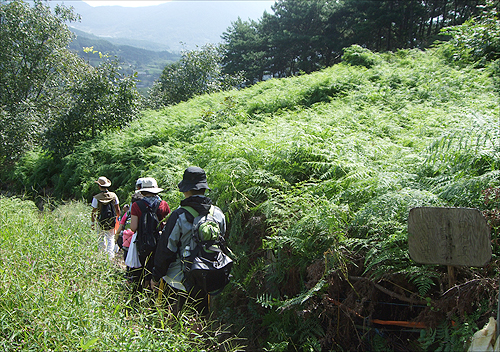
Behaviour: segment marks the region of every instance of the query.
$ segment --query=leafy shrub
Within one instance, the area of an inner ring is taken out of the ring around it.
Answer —
[[[497,19],[491,16],[487,16],[483,18],[472,19],[459,26],[447,27],[442,30],[443,33],[452,37],[447,43],[443,44],[441,49],[449,61],[458,63],[464,65],[473,64],[479,67],[484,67],[487,63],[498,59],[498,50],[500,46],[500,27]]]
[[[60,158],[70,154],[77,145],[83,141],[97,138],[101,133],[119,129],[136,117],[141,101],[141,97],[135,87],[136,81],[135,76],[127,76],[121,73],[118,60],[105,59],[98,67],[87,66],[80,74],[79,80],[73,85],[68,88],[69,96],[66,108],[61,110],[45,134],[46,143],[45,147],[54,155]]]
[[[156,109],[173,104],[188,100],[194,96],[228,90],[230,90],[243,84],[244,78],[242,73],[238,73],[230,75],[222,72],[222,58],[221,47],[210,44],[206,44],[198,50],[185,51],[181,53],[180,60],[165,66],[159,79],[154,84],[152,88],[149,92],[148,107]]]
[[[357,66],[363,66],[367,68],[370,68],[376,65],[380,60],[377,55],[368,49],[362,47],[358,45],[353,45],[343,49],[344,53],[342,57],[342,62],[352,65]]]

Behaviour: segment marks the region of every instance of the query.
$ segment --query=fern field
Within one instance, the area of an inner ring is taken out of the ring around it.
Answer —
[[[494,91],[488,69],[458,68],[446,62],[438,48],[426,51],[404,50],[387,54],[368,53],[370,65],[350,65],[349,54],[342,63],[313,74],[262,82],[243,90],[207,95],[158,111],[147,111],[121,131],[82,145],[58,164],[41,152],[29,153],[17,167],[11,181],[35,197],[52,196],[90,202],[97,177],[106,174],[123,203],[129,201],[138,176],[155,176],[170,207],[178,206],[181,196],[176,187],[186,166],[197,165],[207,170],[212,197],[229,219],[228,243],[237,258],[232,284],[215,300],[219,319],[228,324],[245,340],[247,350],[286,351],[409,350],[463,349],[474,327],[481,327],[496,310],[497,285],[492,280],[498,273],[498,245],[494,245],[493,258],[485,268],[457,268],[457,289],[448,289],[446,267],[415,264],[408,255],[407,224],[409,209],[419,206],[479,207],[491,222],[493,243],[497,243],[496,190],[500,183],[499,97]],[[377,321],[398,321],[419,323],[419,329],[404,329],[397,326],[377,325]]]

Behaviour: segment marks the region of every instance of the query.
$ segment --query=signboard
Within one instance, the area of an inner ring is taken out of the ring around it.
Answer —
[[[465,208],[419,207],[410,210],[408,221],[408,241],[410,257],[416,262],[426,264],[435,264],[453,266],[466,266],[481,267],[488,263],[492,256],[490,233],[490,228],[482,214],[478,209]]]

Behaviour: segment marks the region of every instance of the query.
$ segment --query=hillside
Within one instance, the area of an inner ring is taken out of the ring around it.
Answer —
[[[399,350],[432,351],[439,347],[457,351],[475,331],[496,314],[498,251],[496,227],[492,228],[493,258],[485,268],[456,268],[457,287],[449,288],[446,267],[416,264],[408,256],[407,223],[409,209],[419,206],[474,207],[486,212],[495,208],[497,202],[486,202],[482,191],[499,186],[498,133],[498,100],[486,69],[459,68],[446,62],[438,48],[426,51],[404,50],[386,54],[375,54],[357,47],[348,48],[343,63],[312,74],[262,82],[243,90],[202,96],[159,111],[143,111],[142,116],[120,132],[83,144],[56,166],[44,154],[29,153],[18,166],[12,180],[25,189],[34,188],[40,195],[50,191],[53,196],[89,201],[95,191],[94,179],[103,174],[113,181],[113,189],[123,202],[128,202],[138,176],[155,176],[169,205],[174,209],[182,198],[176,187],[185,167],[198,164],[207,171],[212,198],[229,217],[228,243],[237,258],[233,282],[216,300],[218,319],[229,324],[244,340],[248,350],[294,351],[299,350]],[[414,328],[380,324],[395,321],[418,323]]]

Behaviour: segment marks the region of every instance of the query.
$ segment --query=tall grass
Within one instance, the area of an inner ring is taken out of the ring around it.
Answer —
[[[53,211],[39,211],[32,202],[15,198],[0,198],[0,256],[2,265],[0,271],[0,346],[1,350],[46,351],[72,350],[121,351],[156,350],[180,351],[219,350],[221,330],[199,321],[204,330],[196,330],[189,322],[190,314],[174,317],[164,306],[156,306],[151,297],[132,295],[125,285],[123,270],[105,256],[98,248],[99,236],[89,228],[89,207],[79,202],[72,202],[60,205]],[[238,350],[237,344],[226,338],[225,350]]]

